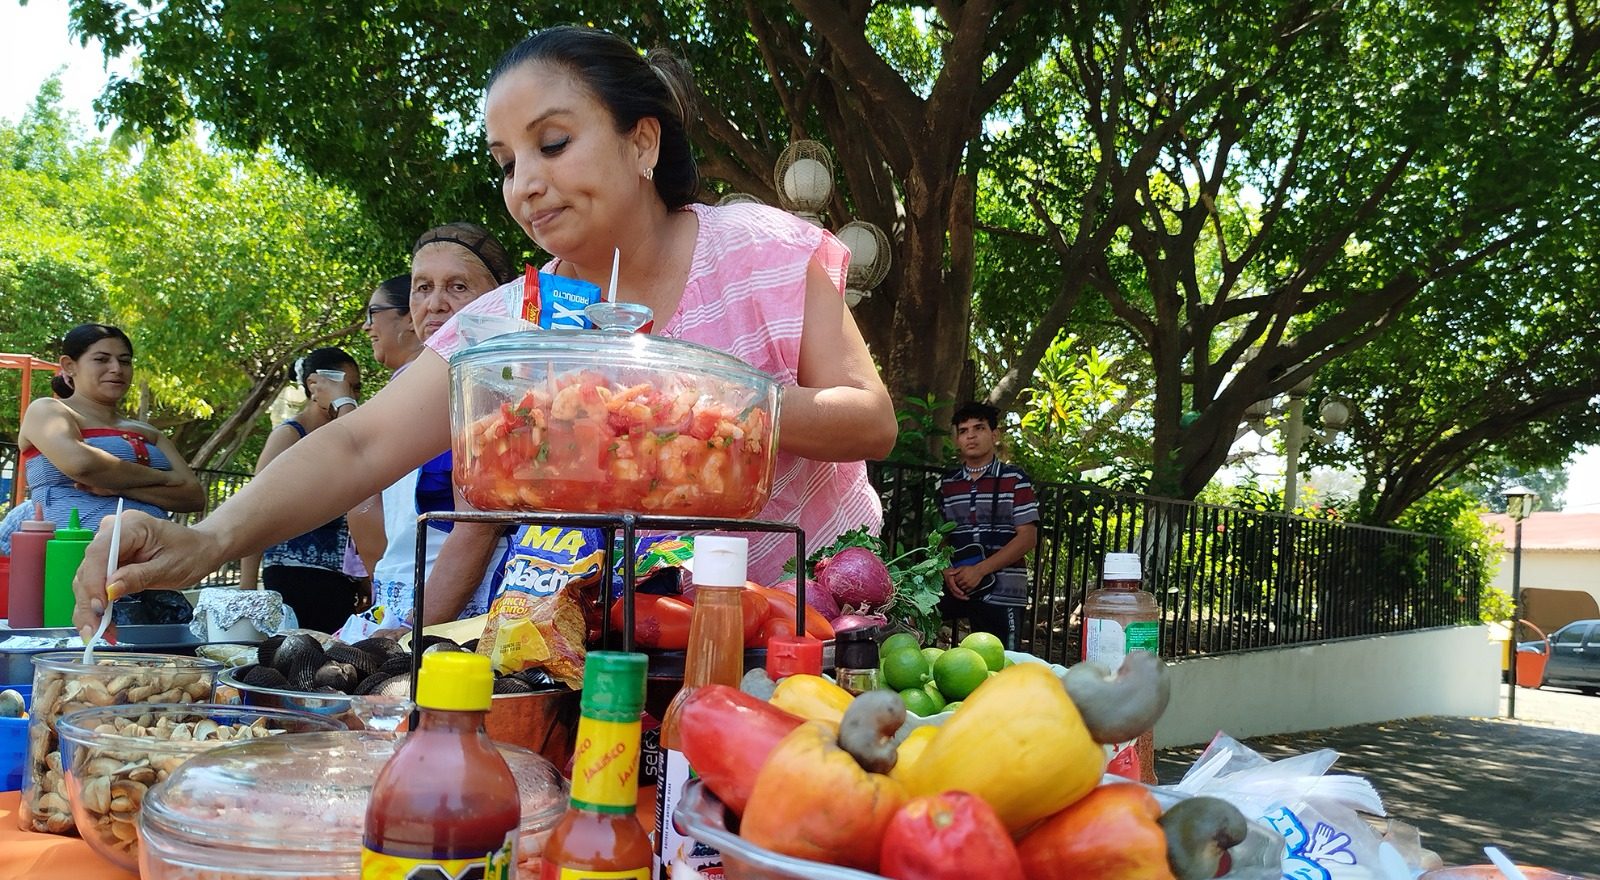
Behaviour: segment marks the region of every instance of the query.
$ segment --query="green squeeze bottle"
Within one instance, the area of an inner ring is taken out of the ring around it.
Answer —
[[[94,535],[93,531],[81,527],[79,509],[71,508],[68,527],[55,529],[54,537],[45,545],[45,564],[43,622],[44,627],[70,627],[75,603],[72,582]]]

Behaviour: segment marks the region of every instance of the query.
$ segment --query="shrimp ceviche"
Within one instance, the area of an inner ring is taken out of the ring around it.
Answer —
[[[767,404],[748,388],[703,377],[686,377],[625,384],[590,369],[558,375],[499,404],[498,410],[470,421],[455,437],[454,478],[465,499],[480,510],[550,510],[580,512],[625,512],[743,518],[756,515],[770,495],[772,423]]]

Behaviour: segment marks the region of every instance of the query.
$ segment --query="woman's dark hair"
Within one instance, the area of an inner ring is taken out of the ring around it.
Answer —
[[[356,361],[350,354],[338,347],[324,347],[312,351],[295,361],[290,370],[290,377],[301,385],[308,397],[311,393],[307,379],[318,370],[327,369],[339,369],[356,366]]]
[[[66,333],[60,343],[61,355],[75,361],[82,357],[87,350],[99,341],[109,338],[118,339],[128,346],[130,356],[133,352],[133,344],[125,332],[115,326],[95,323],[77,325]],[[51,388],[56,397],[64,399],[71,396],[75,389],[62,372],[58,372],[51,380]]]
[[[387,279],[379,284],[376,289],[381,295],[384,304],[394,307],[402,313],[408,311],[411,285],[411,275],[407,273]]]
[[[497,284],[504,284],[516,278],[518,274],[511,256],[492,233],[483,227],[469,222],[458,221],[429,229],[416,239],[413,247],[412,256],[429,244],[444,242],[459,245],[473,254],[486,268]],[[409,275],[407,279],[407,296],[409,301]]]
[[[994,430],[998,427],[999,415],[999,410],[990,405],[975,401],[971,401],[964,404],[956,409],[952,416],[951,423],[953,427],[958,426],[964,422],[973,419],[979,419],[987,423],[990,429]]]
[[[686,129],[692,107],[692,79],[686,64],[666,50],[656,49],[643,56],[623,38],[604,30],[573,26],[556,26],[536,32],[503,55],[492,72],[486,90],[504,74],[531,61],[561,66],[573,73],[611,113],[619,133],[630,133],[641,118],[652,117],[660,121],[661,133],[658,162],[653,171],[653,184],[669,210],[680,208],[696,200],[701,184]]]

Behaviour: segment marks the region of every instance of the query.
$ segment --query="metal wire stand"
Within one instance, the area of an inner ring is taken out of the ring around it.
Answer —
[[[637,555],[637,532],[641,530],[670,532],[676,534],[705,531],[787,533],[794,535],[797,562],[795,575],[796,633],[805,633],[805,534],[797,524],[755,520],[657,515],[539,512],[440,511],[418,515],[417,527],[412,625],[412,661],[411,696],[414,704],[422,654],[420,648],[424,625],[424,595],[426,575],[427,527],[432,522],[488,523],[502,525],[544,525],[599,529],[605,534],[601,573],[602,593],[602,649],[612,650],[613,635],[610,625],[611,602],[623,601],[623,622],[620,650],[630,652],[634,650],[634,603]],[[623,594],[612,598],[610,582],[617,532],[623,537]]]

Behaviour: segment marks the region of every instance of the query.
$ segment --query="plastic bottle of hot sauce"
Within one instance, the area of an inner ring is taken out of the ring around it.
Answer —
[[[8,600],[8,624],[13,629],[34,628],[43,627],[43,612],[46,546],[54,537],[55,525],[43,516],[42,504],[33,502],[33,518],[23,521],[19,530],[13,533],[12,544],[10,590]]]
[[[649,837],[635,815],[640,767],[641,711],[643,706],[647,660],[644,654],[598,651],[587,654],[569,807],[545,844],[540,880],[649,880],[653,854]]]
[[[520,800],[514,775],[484,729],[484,718],[491,705],[493,678],[488,657],[466,652],[437,652],[424,655],[416,692],[419,719],[381,770],[373,788],[366,815],[360,877],[364,880],[385,880],[429,876],[454,877],[475,876],[497,880],[514,877],[516,862],[514,848],[520,820]]]
[[[656,804],[654,877],[658,880],[671,878],[675,861],[684,863],[709,878],[724,877],[720,852],[676,831],[671,817],[692,770],[680,749],[679,718],[682,704],[695,688],[714,683],[737,688],[743,675],[743,617],[740,597],[746,582],[748,543],[746,539],[716,536],[698,536],[694,539],[693,566],[695,597],[685,664],[684,686],[667,707],[660,729],[662,761]]]
[[[1113,671],[1119,669],[1125,657],[1134,650],[1158,654],[1160,608],[1155,596],[1143,589],[1140,556],[1135,553],[1106,553],[1104,563],[1102,587],[1088,593],[1083,606],[1084,631],[1083,659],[1097,662]],[[1134,741],[1114,744],[1107,772],[1152,784],[1157,781],[1154,771],[1153,732],[1147,730]]]

